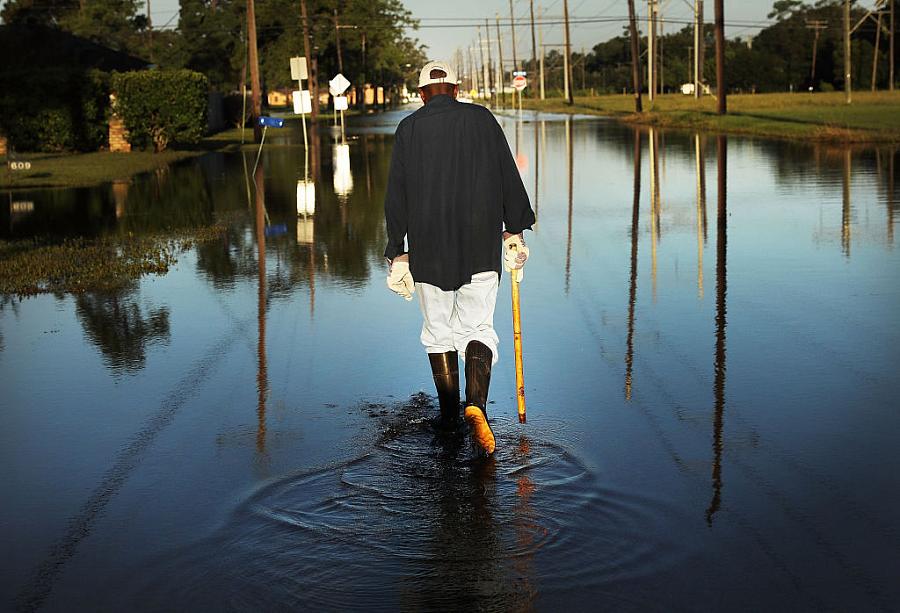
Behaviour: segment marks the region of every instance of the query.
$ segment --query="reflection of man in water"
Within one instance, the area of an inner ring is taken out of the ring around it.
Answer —
[[[487,420],[486,405],[492,364],[498,360],[498,339],[492,324],[501,267],[520,276],[528,253],[522,233],[536,221],[503,131],[492,114],[485,107],[457,102],[457,77],[448,62],[432,61],[420,70],[419,91],[426,105],[400,122],[396,132],[385,204],[388,240],[385,255],[391,264],[387,287],[409,300],[417,289],[424,322],[420,338],[429,356],[440,403],[442,425],[454,428],[460,419],[458,355],[465,361],[466,399],[464,415],[479,446],[488,454],[494,452],[495,439]]]

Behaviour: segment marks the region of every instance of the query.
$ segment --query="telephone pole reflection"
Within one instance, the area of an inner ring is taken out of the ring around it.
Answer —
[[[894,238],[894,212],[895,204],[894,200],[895,194],[895,185],[894,178],[895,158],[897,153],[897,149],[893,149],[889,151],[888,160],[888,192],[887,205],[888,209],[887,226],[887,238],[889,246],[893,246]]]
[[[846,147],[844,151],[843,164],[842,193],[842,211],[841,240],[842,250],[845,257],[850,258],[851,242],[851,166],[852,160],[850,148]]]
[[[651,270],[653,303],[657,298],[657,245],[660,233],[659,208],[659,184],[658,135],[655,129],[651,127],[649,131],[650,173],[651,228]]]
[[[534,203],[535,221],[534,230],[537,231],[537,225],[539,202],[539,185],[540,167],[539,144],[539,123],[536,118],[533,123],[534,129],[534,182]]]
[[[706,240],[707,230],[706,205],[705,151],[703,142],[699,133],[696,133],[695,140],[697,206],[697,251],[698,255],[697,274],[698,299],[702,299],[704,295],[703,280],[703,251]]]
[[[639,129],[634,129],[633,161],[633,197],[631,231],[630,287],[629,289],[628,324],[625,361],[626,365],[625,382],[625,399],[630,401],[632,390],[635,310],[637,281],[638,243],[639,209],[640,205],[641,181],[641,138]]]
[[[257,357],[258,362],[257,379],[258,402],[257,409],[257,416],[258,420],[256,442],[256,449],[258,454],[265,454],[266,448],[266,403],[268,392],[268,386],[266,351],[266,313],[267,301],[265,228],[266,222],[265,192],[263,166],[261,163],[257,168],[254,178],[255,184],[255,205],[256,237],[258,253],[258,334]]]
[[[727,308],[726,304],[727,284],[727,140],[725,136],[717,135],[717,170],[718,174],[717,197],[716,293],[715,340],[714,384],[713,455],[712,480],[713,497],[706,512],[706,521],[711,527],[714,514],[718,511],[721,502],[723,439],[722,435],[725,401],[726,371],[726,320]]]
[[[570,284],[572,240],[573,204],[573,148],[572,119],[568,117],[565,121],[567,156],[568,188],[568,219],[567,242],[566,264],[565,273],[565,292],[568,296]]]

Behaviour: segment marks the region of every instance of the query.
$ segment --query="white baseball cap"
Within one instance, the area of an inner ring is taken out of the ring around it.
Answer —
[[[441,60],[434,60],[429,62],[421,69],[418,82],[418,87],[421,88],[431,84],[442,83],[449,83],[455,85],[459,83],[455,72],[449,62]],[[445,77],[432,78],[430,73],[434,70],[440,70],[447,74]]]

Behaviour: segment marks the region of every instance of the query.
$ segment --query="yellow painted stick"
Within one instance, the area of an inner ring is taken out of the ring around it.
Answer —
[[[515,356],[517,400],[518,418],[520,423],[526,423],[526,414],[524,380],[522,350],[520,303],[519,282],[517,278],[517,270],[510,273],[511,279],[513,325]]]

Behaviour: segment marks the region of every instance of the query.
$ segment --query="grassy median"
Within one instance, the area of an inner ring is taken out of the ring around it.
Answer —
[[[853,94],[853,103],[847,106],[843,92],[815,93],[733,95],[728,97],[728,115],[716,115],[716,100],[710,96],[697,101],[693,97],[676,94],[659,95],[652,103],[643,96],[645,113],[635,114],[633,96],[613,95],[575,98],[574,106],[567,106],[560,97],[543,101],[524,98],[523,107],[547,112],[585,114],[616,117],[624,121],[672,128],[754,135],[777,138],[838,141],[843,142],[900,142],[900,92],[858,92]]]

